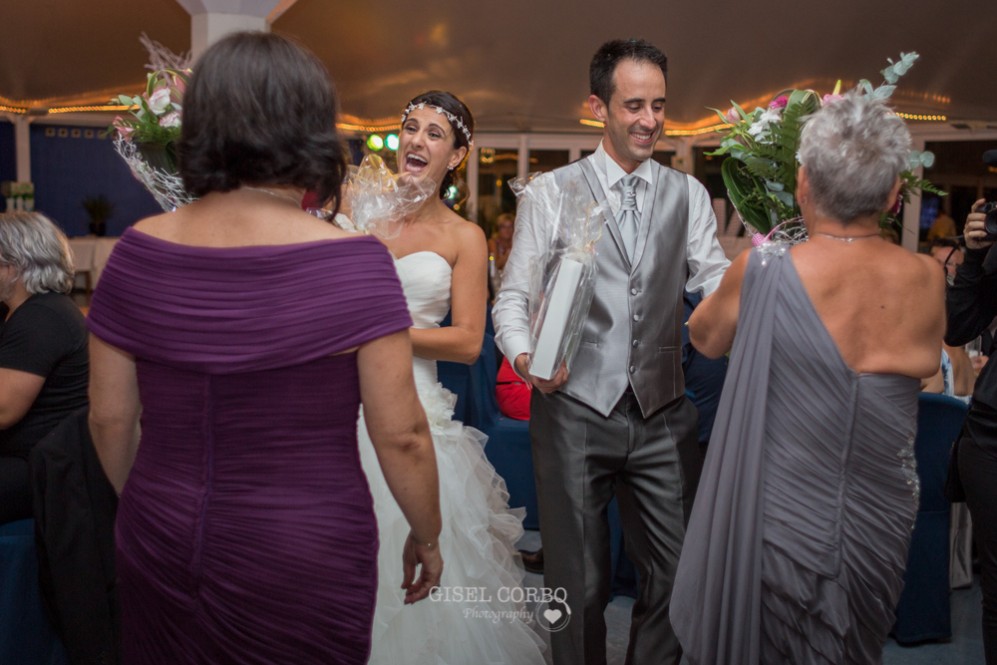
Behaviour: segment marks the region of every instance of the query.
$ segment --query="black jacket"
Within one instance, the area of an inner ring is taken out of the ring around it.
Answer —
[[[959,346],[967,343],[982,335],[981,352],[992,358],[994,347],[994,338],[988,329],[997,315],[997,259],[997,244],[993,253],[989,249],[967,250],[964,262],[958,267],[953,285],[948,288],[946,297],[947,325],[945,340],[950,346]],[[974,389],[973,402],[984,404],[997,410],[997,363],[988,361],[978,376]]]
[[[89,434],[87,408],[81,408],[68,417],[32,449],[30,457],[41,591],[53,626],[61,638],[73,665],[117,665],[119,661],[119,633],[120,611],[117,598],[114,559],[114,522],[118,498],[103,472]]]

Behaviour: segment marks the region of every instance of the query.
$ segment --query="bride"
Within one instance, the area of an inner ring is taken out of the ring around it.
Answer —
[[[416,385],[432,429],[439,470],[443,530],[439,541],[444,567],[440,589],[418,607],[403,607],[402,572],[397,565],[409,528],[385,483],[372,446],[366,441],[366,428],[361,425],[361,457],[370,485],[379,527],[379,580],[370,662],[375,664],[424,663],[456,665],[460,663],[543,663],[542,640],[530,627],[530,611],[517,602],[523,577],[514,546],[522,533],[521,518],[508,510],[505,485],[483,454],[484,435],[452,419],[454,396],[437,382],[436,360],[473,363],[481,351],[487,299],[487,248],[483,230],[452,212],[443,201],[453,183],[453,173],[470,152],[474,120],[465,105],[450,93],[434,91],[414,97],[403,113],[398,152],[398,173],[440,184],[438,197],[432,197],[407,219],[399,236],[385,241],[393,255],[414,324],[411,329]],[[452,314],[452,326],[438,326],[449,310]]]

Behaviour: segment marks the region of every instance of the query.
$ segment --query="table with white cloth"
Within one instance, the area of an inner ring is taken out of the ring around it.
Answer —
[[[68,239],[73,258],[77,281],[74,283],[74,287],[80,287],[89,292],[97,285],[102,271],[118,239],[114,237],[82,236]]]

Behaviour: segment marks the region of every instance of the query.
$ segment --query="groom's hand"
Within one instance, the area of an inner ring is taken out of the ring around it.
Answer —
[[[530,373],[529,368],[530,363],[528,354],[524,353],[517,356],[515,363],[515,369],[518,374],[542,392],[546,394],[555,391],[565,384],[568,378],[569,374],[566,364],[562,362],[560,367],[552,378],[548,380],[542,379],[534,376]]]

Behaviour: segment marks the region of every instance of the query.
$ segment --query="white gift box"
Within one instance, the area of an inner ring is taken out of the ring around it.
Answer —
[[[583,273],[583,264],[577,260],[562,258],[554,282],[547,295],[547,303],[534,351],[530,369],[532,375],[545,380],[552,379],[563,359],[564,343],[565,336],[569,333],[566,329],[575,300],[575,296]]]

